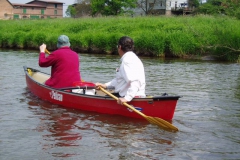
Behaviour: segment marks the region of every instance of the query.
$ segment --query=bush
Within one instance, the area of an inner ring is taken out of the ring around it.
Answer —
[[[73,19],[65,19],[23,20],[14,21],[16,20],[0,21],[0,47],[32,48],[38,50],[41,43],[46,43],[49,50],[56,49],[57,39],[60,35],[64,34],[70,37],[71,48],[81,52],[108,53],[116,53],[116,46],[118,41],[121,36],[130,36],[135,41],[135,49],[138,54],[153,56],[164,56],[173,55],[177,57],[184,57],[188,55],[194,55],[213,54],[226,60],[237,60],[239,56],[239,45],[240,29],[238,26],[240,25],[240,21],[226,16],[216,17],[203,15],[199,15],[194,17],[167,17],[163,16],[153,17],[136,17],[132,18],[128,17],[91,18]],[[226,54],[231,56],[222,56]]]

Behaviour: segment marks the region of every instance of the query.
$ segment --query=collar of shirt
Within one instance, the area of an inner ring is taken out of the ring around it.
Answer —
[[[126,52],[121,58],[120,61],[122,62],[125,56],[126,58],[127,54],[132,54],[130,53],[135,54],[131,51]]]

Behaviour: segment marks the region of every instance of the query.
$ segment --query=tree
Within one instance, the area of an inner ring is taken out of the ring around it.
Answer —
[[[215,14],[220,14],[229,16],[236,17],[239,19],[240,19],[240,0],[208,0],[207,3],[202,4],[197,10],[197,13],[210,14],[214,15]]]
[[[76,0],[75,3],[76,1],[75,5],[76,13],[76,17],[88,16],[91,15],[91,1],[89,0]]]
[[[224,1],[220,4],[224,7],[222,8],[225,8],[225,14],[229,16],[238,17],[236,18],[240,19],[240,0],[222,0]]]
[[[154,7],[157,1],[158,0],[152,0],[154,1],[150,0],[141,0],[137,1],[137,3],[138,7],[142,9],[145,13],[146,15],[150,14]]]
[[[65,12],[67,16],[71,17],[75,17],[76,15],[76,10],[74,6],[71,5],[70,4]]]
[[[200,3],[199,0],[188,0],[188,3],[189,7],[197,7],[195,8],[199,7]]]
[[[100,14],[104,9],[105,4],[105,0],[92,0],[91,2],[92,16],[94,16]]]
[[[137,0],[91,0],[91,4],[92,14],[94,16],[98,14],[101,14],[106,16],[113,15],[121,15],[121,14],[130,12],[129,9],[131,8],[135,8]]]

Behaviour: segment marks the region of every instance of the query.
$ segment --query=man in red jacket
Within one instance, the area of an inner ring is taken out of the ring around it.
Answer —
[[[80,63],[78,54],[70,49],[70,44],[69,39],[66,35],[62,35],[58,37],[57,47],[58,49],[47,56],[45,56],[45,52],[46,46],[47,45],[43,44],[38,48],[40,48],[39,61],[39,66],[42,67],[47,67],[51,66],[51,77],[44,83],[47,85],[54,88],[60,88],[69,87],[73,86],[73,82],[82,80],[81,79],[80,73],[79,69]]]

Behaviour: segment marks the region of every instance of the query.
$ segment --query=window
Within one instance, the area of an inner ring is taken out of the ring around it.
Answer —
[[[55,9],[54,14],[57,15],[57,10],[56,11]]]
[[[16,14],[12,17],[15,19],[19,19],[19,15]]]
[[[27,13],[27,9],[25,7],[23,10],[23,14],[26,14]]]
[[[8,14],[6,12],[4,15],[5,18],[8,18]]]
[[[39,19],[39,16],[34,15],[30,15],[30,19]]]
[[[44,9],[41,9],[41,14],[44,15]]]
[[[55,8],[57,8],[57,4],[55,4]]]

